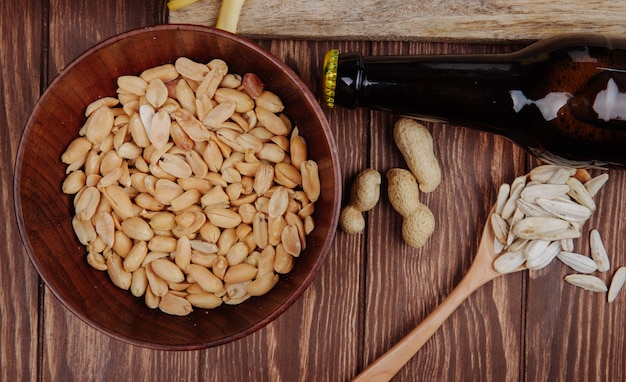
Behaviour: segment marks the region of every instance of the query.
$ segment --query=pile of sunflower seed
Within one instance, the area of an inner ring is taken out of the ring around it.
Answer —
[[[566,282],[593,292],[608,292],[608,301],[613,302],[626,280],[626,267],[621,267],[615,272],[609,289],[601,278],[590,273],[598,272],[608,272],[610,268],[610,261],[600,234],[595,228],[590,231],[590,256],[574,252],[574,239],[581,237],[584,225],[596,209],[594,197],[607,181],[609,177],[607,172],[592,178],[587,171],[558,165],[542,165],[531,170],[529,174],[518,177],[510,184],[505,183],[500,186],[494,211],[491,216],[491,225],[495,235],[494,250],[499,254],[493,265],[495,270],[502,274],[512,272],[524,265],[530,270],[537,270],[545,267],[556,258],[578,273],[565,276]]]

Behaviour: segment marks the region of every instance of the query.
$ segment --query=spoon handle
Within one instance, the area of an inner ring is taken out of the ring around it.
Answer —
[[[489,271],[485,272],[484,266],[475,262],[461,281],[444,301],[416,327],[394,346],[353,379],[353,382],[374,381],[388,381],[409,361],[465,299],[481,286],[495,278],[499,274]]]

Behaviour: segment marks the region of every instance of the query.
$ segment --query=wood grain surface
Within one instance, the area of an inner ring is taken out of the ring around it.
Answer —
[[[250,37],[320,39],[361,40],[371,41],[386,40],[492,42],[534,40],[564,32],[596,32],[623,35],[625,31],[626,4],[622,0],[610,1],[588,1],[566,0],[559,1],[533,0],[444,0],[437,1],[365,0],[355,2],[351,0],[324,0],[302,1],[270,0],[246,0],[242,8],[237,32]],[[169,21],[173,23],[189,23],[215,26],[221,2],[214,0],[200,0],[189,6],[170,12]]]
[[[347,381],[392,346],[441,302],[469,268],[483,225],[500,184],[528,171],[537,162],[501,137],[453,126],[429,123],[445,178],[437,190],[420,198],[435,214],[437,230],[424,249],[414,250],[404,244],[400,236],[401,219],[387,200],[384,181],[380,203],[367,214],[367,227],[364,235],[348,235],[338,230],[331,251],[316,280],[299,301],[269,326],[239,341],[206,350],[173,352],[150,350],[126,344],[92,329],[64,308],[39,279],[28,258],[15,223],[12,185],[15,156],[23,127],[42,90],[72,59],[99,41],[123,31],[168,21],[165,2],[31,0],[0,3],[1,76],[0,151],[0,211],[4,217],[0,254],[0,381]],[[626,381],[626,292],[609,305],[604,294],[594,294],[565,284],[562,277],[571,271],[557,262],[546,269],[502,277],[472,294],[394,379],[398,381]],[[256,40],[259,44],[280,57],[300,75],[314,92],[319,92],[319,74],[323,54],[330,48],[374,54],[394,54],[504,52],[519,48],[520,43],[477,44],[429,42],[371,41],[368,35],[349,35],[350,39],[301,39],[295,34],[289,38]],[[390,128],[398,116],[364,110],[325,110],[337,141],[343,174],[344,198],[355,175],[368,166],[384,171],[406,164],[394,146]],[[600,276],[607,282],[618,265],[626,265],[626,217],[623,209],[626,198],[626,172],[611,169],[609,182],[598,197],[599,209],[585,227],[584,237],[576,242],[578,251],[586,251],[588,229],[597,228],[603,234],[613,270]],[[588,14],[587,26],[617,25],[619,13],[618,2],[581,2],[599,10]],[[362,14],[376,14],[386,9],[380,1],[377,6]],[[524,39],[536,31],[532,22],[525,29]],[[265,12],[282,12],[283,8],[269,8]],[[599,6],[605,6],[613,11],[603,13]],[[558,2],[558,8],[575,2]],[[508,33],[504,38],[521,36]]]

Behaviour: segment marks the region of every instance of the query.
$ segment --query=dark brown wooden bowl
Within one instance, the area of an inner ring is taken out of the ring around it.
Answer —
[[[155,349],[180,350],[198,349],[226,343],[243,337],[261,328],[279,316],[298,299],[316,276],[334,238],[340,202],[340,170],[333,135],[317,101],[299,77],[279,59],[242,37],[209,27],[185,25],[163,25],[127,32],[103,42],[81,55],[55,78],[37,104],[26,126],[20,145],[16,163],[14,189],[18,225],[32,263],[54,295],[74,314],[93,327],[123,341]],[[107,274],[93,269],[86,262],[86,250],[77,240],[72,229],[73,197],[60,192],[66,167],[60,160],[61,154],[76,136],[85,119],[85,107],[96,98],[116,95],[116,77],[127,74],[138,74],[144,69],[175,61],[180,55],[206,63],[212,58],[223,58],[235,73],[255,72],[266,83],[266,87],[279,95],[285,104],[287,114],[299,128],[309,145],[309,156],[319,164],[322,192],[314,213],[316,227],[308,238],[307,248],[296,261],[295,267],[288,275],[282,276],[276,287],[265,296],[252,298],[237,306],[224,305],[212,310],[195,309],[189,316],[177,317],[147,308],[143,300],[113,285]]]

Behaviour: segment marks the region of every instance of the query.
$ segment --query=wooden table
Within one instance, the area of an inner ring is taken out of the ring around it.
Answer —
[[[425,247],[416,251],[403,244],[399,231],[401,220],[387,201],[384,182],[381,202],[367,214],[367,227],[364,235],[349,235],[339,231],[321,273],[301,299],[283,315],[262,330],[234,343],[199,351],[171,352],[139,348],[113,339],[88,326],[63,307],[40,280],[23,247],[15,219],[12,190],[14,161],[21,134],[30,112],[48,82],[74,58],[98,41],[132,28],[168,22],[165,2],[109,1],[29,0],[20,2],[4,1],[0,7],[2,110],[0,114],[1,212],[5,217],[0,245],[0,381],[146,381],[346,381],[391,347],[441,302],[466,272],[472,260],[485,219],[500,184],[528,171],[537,162],[506,140],[488,134],[441,124],[429,124],[444,174],[443,184],[433,193],[421,196],[436,216],[436,232]],[[517,381],[622,381],[626,379],[626,291],[609,305],[604,294],[594,294],[565,284],[562,277],[570,271],[556,262],[544,270],[511,275],[496,280],[472,295],[394,379],[400,381]],[[325,111],[336,137],[346,191],[357,173],[369,166],[381,171],[405,165],[392,140],[390,128],[398,116],[375,112],[337,109]],[[505,52],[520,46],[440,43],[261,39],[256,42],[285,60],[317,93],[322,55],[331,47],[377,54],[394,53]],[[585,236],[577,242],[577,250],[588,251],[587,230],[599,228],[614,266],[626,265],[624,201],[626,197],[626,172],[611,170],[609,182],[598,197],[599,209],[585,227]],[[600,275],[608,282],[613,272]]]

